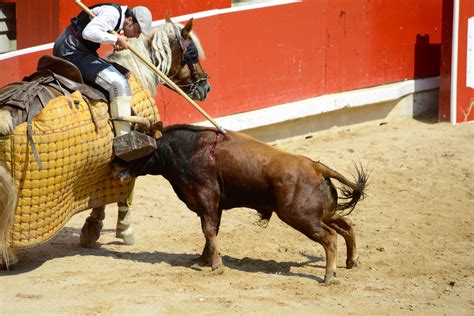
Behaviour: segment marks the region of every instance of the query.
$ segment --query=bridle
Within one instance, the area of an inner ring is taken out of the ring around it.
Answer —
[[[171,80],[182,71],[183,67],[187,65],[190,70],[191,74],[192,82],[188,84],[177,84],[178,87],[183,88],[189,88],[188,94],[191,96],[201,83],[208,81],[208,76],[206,73],[198,79],[194,65],[198,62],[198,51],[196,46],[191,39],[184,39],[181,34],[180,30],[176,24],[171,22],[176,38],[180,46],[182,55],[181,54],[181,59],[180,66],[174,74],[169,77]],[[174,89],[170,87],[165,83],[165,86],[171,89]]]

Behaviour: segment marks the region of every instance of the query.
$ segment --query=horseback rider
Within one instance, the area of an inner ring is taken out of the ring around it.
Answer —
[[[129,7],[113,3],[102,3],[89,7],[95,15],[93,19],[84,11],[71,20],[71,24],[56,39],[53,50],[55,56],[63,58],[77,66],[81,72],[85,82],[92,85],[97,85],[109,92],[111,117],[131,116],[131,90],[127,78],[107,61],[98,56],[97,51],[101,44],[113,44],[116,51],[128,48],[127,38],[138,37],[142,34],[147,36],[151,30],[152,15],[149,9],[143,6]],[[114,121],[115,136],[126,135],[130,130],[130,123]],[[117,31],[119,36],[107,32],[111,30]]]

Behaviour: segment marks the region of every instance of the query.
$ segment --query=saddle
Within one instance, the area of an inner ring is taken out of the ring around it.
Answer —
[[[31,75],[26,77],[20,82],[11,84],[12,88],[0,96],[0,105],[7,105],[27,111],[29,116],[37,114],[39,109],[43,108],[54,95],[50,89],[54,89],[67,96],[74,91],[79,90],[81,94],[90,100],[100,100],[108,102],[108,99],[103,92],[84,83],[82,76],[78,68],[73,64],[63,59],[53,56],[43,55],[38,62],[37,71]],[[35,102],[40,102],[41,107],[31,105]],[[34,114],[29,112],[31,108],[37,109]]]
[[[92,100],[101,100],[108,102],[107,98],[103,92],[95,88],[84,83],[83,78],[78,67],[66,60],[58,57],[47,55],[43,55],[39,60],[37,66],[38,72],[29,77],[37,77],[36,74],[41,74],[48,71],[70,92],[78,90],[80,91],[82,95]]]

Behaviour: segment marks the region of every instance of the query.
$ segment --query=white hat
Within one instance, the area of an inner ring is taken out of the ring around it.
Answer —
[[[143,6],[136,6],[131,9],[132,13],[132,17],[137,21],[140,26],[141,30],[141,33],[145,35],[146,36],[148,35],[151,28],[152,20],[152,15],[149,9]]]

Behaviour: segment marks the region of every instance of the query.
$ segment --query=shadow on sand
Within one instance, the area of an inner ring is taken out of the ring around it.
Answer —
[[[201,268],[193,268],[194,260],[201,254],[197,253],[173,253],[157,251],[149,252],[139,252],[117,251],[105,247],[101,247],[90,249],[79,247],[79,239],[80,229],[65,227],[55,238],[43,244],[36,247],[17,251],[20,262],[8,271],[4,270],[0,270],[0,277],[8,275],[17,275],[30,272],[40,267],[47,261],[63,257],[86,256],[109,257],[120,260],[125,260],[153,264],[165,263],[172,266],[183,267],[187,267],[194,270],[211,271],[209,267]],[[230,269],[252,273],[260,273],[275,274],[287,276],[294,276],[306,278],[320,282],[323,282],[323,278],[311,274],[292,272],[292,268],[310,266],[315,268],[315,274],[319,274],[317,269],[324,271],[325,267],[325,258],[313,256],[303,253],[300,254],[306,258],[304,262],[286,261],[265,260],[246,257],[242,258],[237,258],[227,255],[223,255],[222,258],[226,269]],[[122,245],[118,240],[100,245]],[[101,233],[113,233],[113,229],[104,229]],[[124,251],[128,246],[123,245]]]

